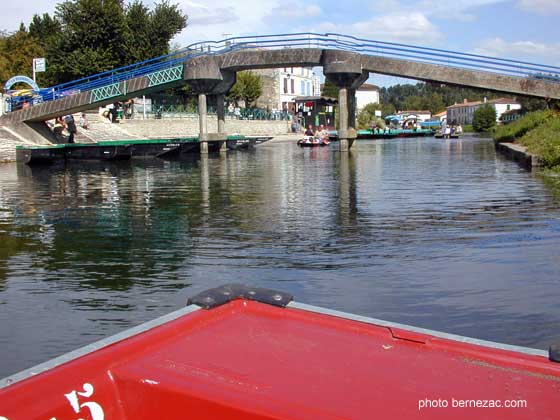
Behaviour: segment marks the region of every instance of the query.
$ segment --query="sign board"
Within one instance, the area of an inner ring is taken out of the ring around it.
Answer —
[[[7,81],[4,87],[5,90],[10,90],[10,88],[14,85],[18,83],[24,83],[28,85],[34,90],[39,90],[38,86],[33,80],[28,77],[24,76],[16,76],[14,77],[13,77]]]
[[[34,58],[33,61],[34,71],[37,72],[45,72],[46,70],[46,59],[44,58]]]
[[[378,117],[382,117],[382,111],[380,110],[375,110],[375,116]]]

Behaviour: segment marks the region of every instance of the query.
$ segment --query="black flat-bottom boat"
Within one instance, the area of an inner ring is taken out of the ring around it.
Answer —
[[[118,160],[127,160],[133,158],[174,158],[193,153],[200,152],[200,144],[197,137],[142,140],[118,140],[84,144],[80,143],[66,144],[55,144],[51,146],[16,146],[16,161],[30,165],[39,164],[51,164],[73,160],[109,161]],[[234,141],[258,143],[271,138],[269,137],[247,138],[243,136],[228,136],[227,142]],[[208,152],[212,153],[219,151],[222,142],[212,140],[208,145]]]
[[[324,147],[329,145],[331,143],[328,141],[323,140],[317,141],[310,141],[305,139],[302,139],[298,140],[297,145],[301,147]]]

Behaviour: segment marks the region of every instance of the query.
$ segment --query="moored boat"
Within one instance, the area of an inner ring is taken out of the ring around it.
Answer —
[[[331,419],[414,418],[463,418],[558,419],[560,371],[560,350],[553,345],[549,352],[473,339],[335,311],[294,302],[288,293],[241,285],[228,285],[201,293],[190,300],[187,307],[0,381],[0,420],[126,419],[299,419]]]
[[[438,130],[434,135],[435,138],[442,139],[457,139],[461,136],[457,133],[444,133],[440,130]]]
[[[330,141],[326,139],[319,139],[308,136],[305,136],[305,137],[297,141],[297,145],[301,147],[322,147],[330,145]]]

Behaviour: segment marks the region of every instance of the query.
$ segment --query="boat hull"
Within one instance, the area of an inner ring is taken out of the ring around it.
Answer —
[[[166,139],[101,141],[97,143],[85,144],[61,144],[49,146],[35,146],[29,147],[17,146],[16,151],[16,161],[30,165],[39,165],[72,160],[83,160],[102,161],[125,160],[133,158],[172,158],[193,153],[200,152],[200,144],[197,137],[184,137],[186,138]],[[227,141],[244,142],[254,145],[270,139],[270,137],[259,137],[229,136]],[[208,141],[208,153],[219,152],[222,141]]]
[[[301,147],[305,148],[310,147],[324,147],[329,145],[329,143],[322,142],[316,143],[311,143],[300,140],[297,143],[298,146]]]

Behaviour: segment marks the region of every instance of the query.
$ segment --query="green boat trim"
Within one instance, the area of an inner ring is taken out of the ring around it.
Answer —
[[[190,137],[171,138],[157,139],[141,139],[111,140],[101,141],[94,143],[72,143],[45,145],[47,146],[39,145],[20,145],[16,146],[16,149],[60,149],[72,148],[108,146],[121,146],[147,144],[162,144],[174,142],[188,143],[189,142],[198,142],[199,140],[197,136]],[[246,138],[244,135],[228,135],[225,140],[242,140]]]

